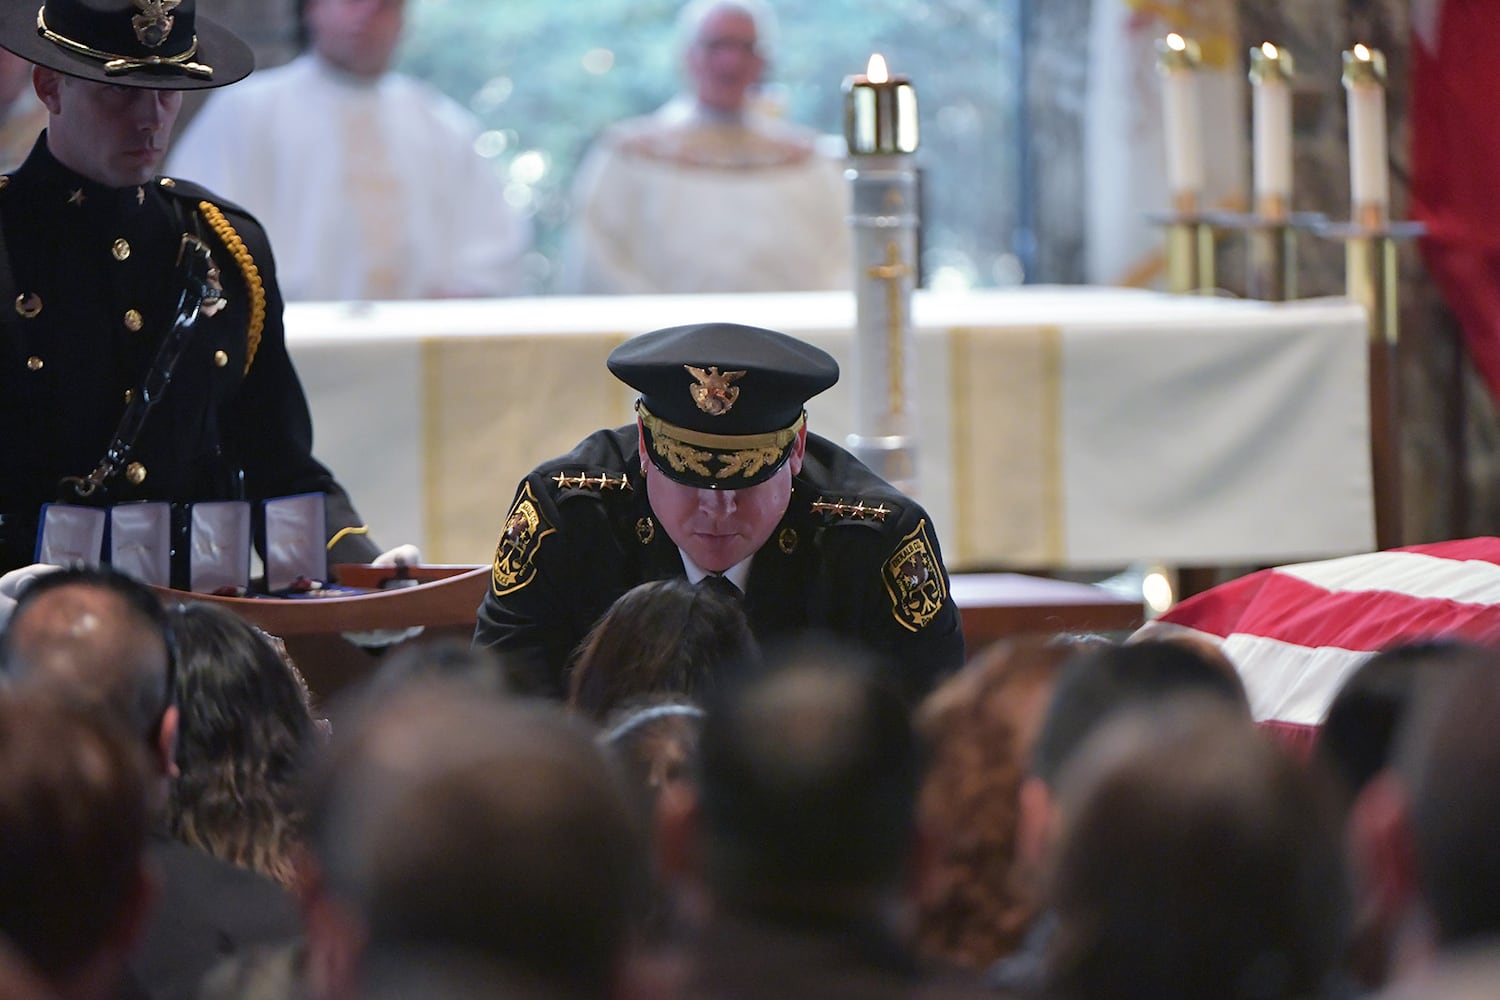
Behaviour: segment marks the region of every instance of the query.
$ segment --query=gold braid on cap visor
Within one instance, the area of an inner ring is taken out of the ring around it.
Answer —
[[[751,435],[718,435],[698,432],[669,423],[652,414],[639,400],[635,406],[643,426],[651,433],[651,449],[678,474],[693,474],[707,479],[724,480],[732,477],[753,478],[768,466],[777,466],[805,423],[806,415],[804,410],[792,425],[777,431]],[[710,468],[710,462],[721,466],[716,470]]]
[[[53,31],[47,27],[44,16],[45,8],[40,8],[37,17],[37,32],[44,38],[73,53],[101,61],[106,74],[116,74],[156,67],[178,68],[189,74],[211,79],[214,72],[213,66],[191,61],[199,48],[196,34],[187,50],[177,55],[161,56],[131,57],[95,49]]]

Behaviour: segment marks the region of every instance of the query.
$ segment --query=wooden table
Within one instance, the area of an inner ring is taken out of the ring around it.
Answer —
[[[240,598],[166,592],[173,600],[201,600],[221,605],[268,632],[281,637],[316,694],[325,699],[369,673],[380,654],[350,644],[342,635],[347,632],[424,626],[424,636],[471,636],[490,573],[489,566],[424,566],[402,572],[417,585],[338,596],[288,599]],[[1098,586],[1010,573],[953,575],[951,592],[959,606],[970,656],[996,640],[1016,635],[1129,631],[1143,624],[1142,603],[1120,597]],[[336,567],[337,578],[347,586],[375,588],[398,575],[396,570],[347,565]]]
[[[1135,630],[1144,622],[1143,602],[1120,597],[1099,586],[1012,573],[987,573],[954,575],[951,579],[951,592],[960,609],[968,653],[971,657],[986,645],[1003,638],[1027,634],[1053,634],[1073,632],[1109,633]]]

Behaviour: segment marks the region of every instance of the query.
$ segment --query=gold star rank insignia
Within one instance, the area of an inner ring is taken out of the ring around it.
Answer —
[[[882,575],[887,592],[891,599],[893,616],[906,630],[917,632],[937,616],[947,598],[946,582],[923,518],[912,532],[903,538],[893,554],[884,565]]]
[[[492,570],[492,592],[498,597],[522,589],[533,580],[536,572],[535,560],[543,538],[555,532],[555,527],[547,522],[533,495],[530,483],[524,483],[507,518],[497,543]]]

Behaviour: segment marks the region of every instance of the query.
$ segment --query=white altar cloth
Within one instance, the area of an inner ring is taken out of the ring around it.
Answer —
[[[1117,289],[1031,287],[963,293],[918,292],[914,302],[920,498],[933,517],[950,568],[1108,568],[1143,559],[1183,565],[1275,563],[1368,550],[1374,546],[1365,313],[1343,298],[1272,304]],[[314,411],[316,453],[346,485],[380,543],[416,542],[429,562],[487,562],[519,478],[541,461],[565,452],[591,430],[632,420],[631,391],[608,374],[603,359],[624,338],[659,327],[716,319],[781,329],[828,349],[845,367],[845,380],[809,404],[811,429],[840,442],[851,431],[854,300],[848,292],[767,295],[549,298],[357,304],[299,303],[286,307],[288,342]]]

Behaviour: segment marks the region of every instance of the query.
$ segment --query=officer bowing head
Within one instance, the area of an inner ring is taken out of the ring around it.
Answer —
[[[612,353],[607,364],[615,375],[642,394],[636,405],[641,465],[650,506],[663,530],[691,561],[708,573],[722,573],[751,557],[767,541],[787,510],[794,477],[801,473],[806,447],[806,401],[838,381],[838,364],[826,352],[783,334],[753,327],[718,323],[667,328],[628,341]]]
[[[111,188],[143,184],[157,174],[185,91],[221,86],[244,78],[254,66],[249,48],[227,30],[196,14],[195,0],[45,0],[39,10],[24,0],[6,0],[6,14],[0,30],[0,45],[34,64],[33,85],[49,112],[47,143],[53,156],[79,174]]]
[[[781,333],[737,324],[709,323],[653,331],[623,343],[607,359],[611,373],[638,391],[635,423],[594,432],[566,454],[542,463],[521,481],[499,533],[489,591],[479,609],[475,640],[502,653],[515,689],[561,695],[578,644],[601,615],[626,591],[646,581],[679,578],[724,590],[733,583],[755,638],[763,642],[819,630],[882,651],[892,662],[902,688],[914,699],[963,659],[962,635],[935,531],[923,507],[875,475],[844,448],[808,430],[805,403],[837,382],[838,365],[826,352]]]

